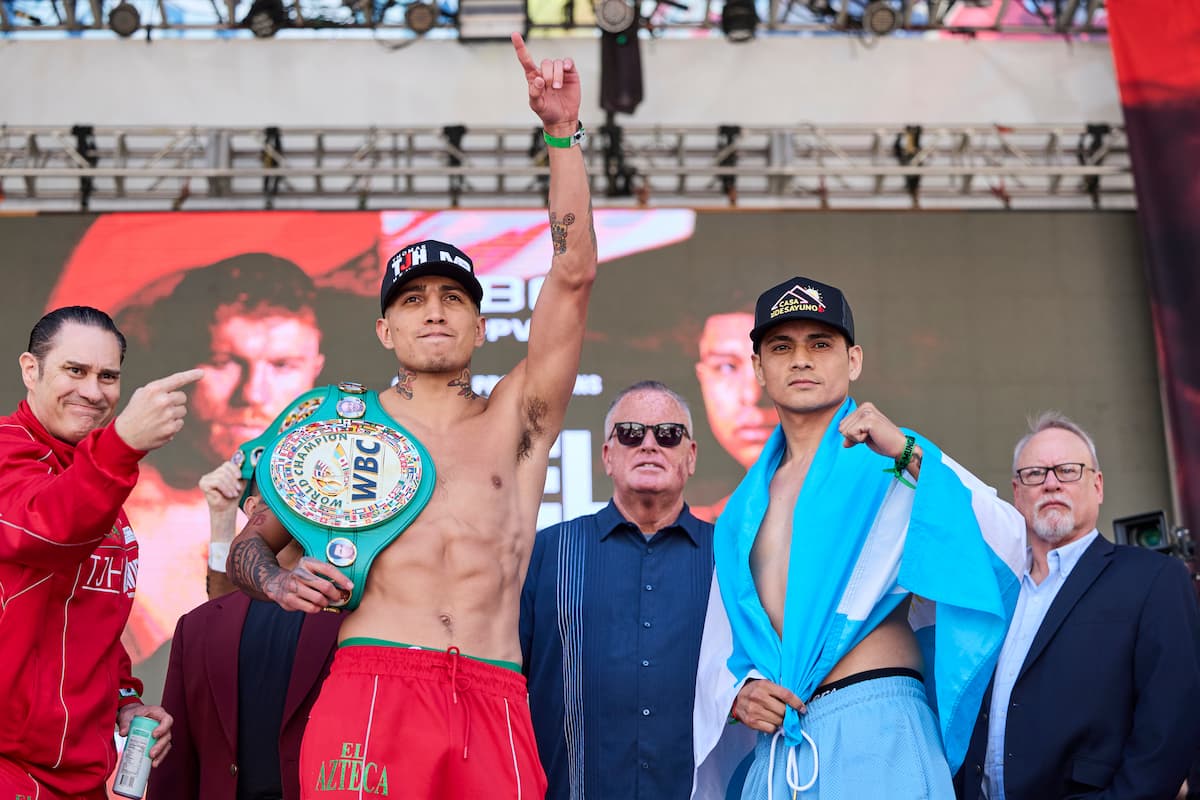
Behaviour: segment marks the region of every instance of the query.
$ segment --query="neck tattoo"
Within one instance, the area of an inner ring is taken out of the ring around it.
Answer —
[[[410,400],[413,398],[413,385],[416,377],[416,373],[410,370],[402,370],[398,372],[398,381],[395,387],[398,394],[405,399]]]
[[[464,369],[458,377],[449,381],[447,385],[451,387],[455,387],[459,389],[458,396],[464,397],[468,399],[473,399],[477,396],[473,391],[471,385],[471,374],[469,369]]]

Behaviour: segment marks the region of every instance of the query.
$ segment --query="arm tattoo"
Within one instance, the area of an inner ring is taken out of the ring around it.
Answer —
[[[549,214],[549,221],[554,253],[556,255],[561,255],[567,253],[567,228],[577,220],[573,213],[568,212],[560,221],[555,212],[551,211]]]
[[[279,578],[286,575],[279,565],[275,554],[259,536],[251,536],[234,543],[230,551],[229,564],[229,577],[233,583],[251,595],[260,599],[272,600],[268,594],[268,586],[279,582]]]
[[[398,374],[398,381],[395,387],[397,392],[405,399],[409,400],[413,399],[413,384],[417,373],[410,370],[402,369]]]
[[[451,387],[458,387],[458,396],[466,397],[468,399],[474,399],[476,396],[472,389],[471,382],[471,374],[469,369],[464,369],[460,376],[449,381],[447,385]]]

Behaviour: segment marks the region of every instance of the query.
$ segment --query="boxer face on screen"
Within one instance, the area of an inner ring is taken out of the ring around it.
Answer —
[[[193,394],[193,412],[200,423],[209,426],[208,445],[214,455],[228,457],[242,442],[255,437],[298,395],[312,388],[324,364],[324,358],[320,351],[320,335],[314,315],[308,311],[295,312],[272,308],[261,308],[250,311],[234,306],[224,306],[217,309],[210,329],[210,358],[204,365],[206,380],[198,384]]]
[[[778,413],[765,396],[755,377],[748,334],[753,327],[753,315],[747,311],[711,315],[707,318],[699,343],[699,358],[696,369],[710,428],[716,441],[746,470],[755,462],[765,442],[779,421]]]

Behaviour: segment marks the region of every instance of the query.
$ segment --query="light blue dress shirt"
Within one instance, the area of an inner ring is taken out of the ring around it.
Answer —
[[[1012,622],[1007,633],[996,667],[988,720],[988,735],[982,786],[982,796],[988,800],[1005,800],[1003,775],[1004,767],[1004,740],[1008,709],[1013,688],[1034,639],[1053,601],[1082,555],[1100,533],[1095,530],[1073,542],[1050,551],[1047,556],[1047,574],[1039,585],[1032,580],[1029,570],[1032,565],[1031,551],[1028,557]]]

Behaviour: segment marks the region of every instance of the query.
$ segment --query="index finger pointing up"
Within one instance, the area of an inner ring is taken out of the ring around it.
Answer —
[[[168,392],[174,391],[186,386],[199,380],[204,376],[204,370],[197,368],[175,373],[152,382],[149,386]]]
[[[527,73],[539,71],[537,67],[528,51],[526,46],[520,33],[515,32],[511,34],[511,40],[514,46],[515,51],[519,61]]]

